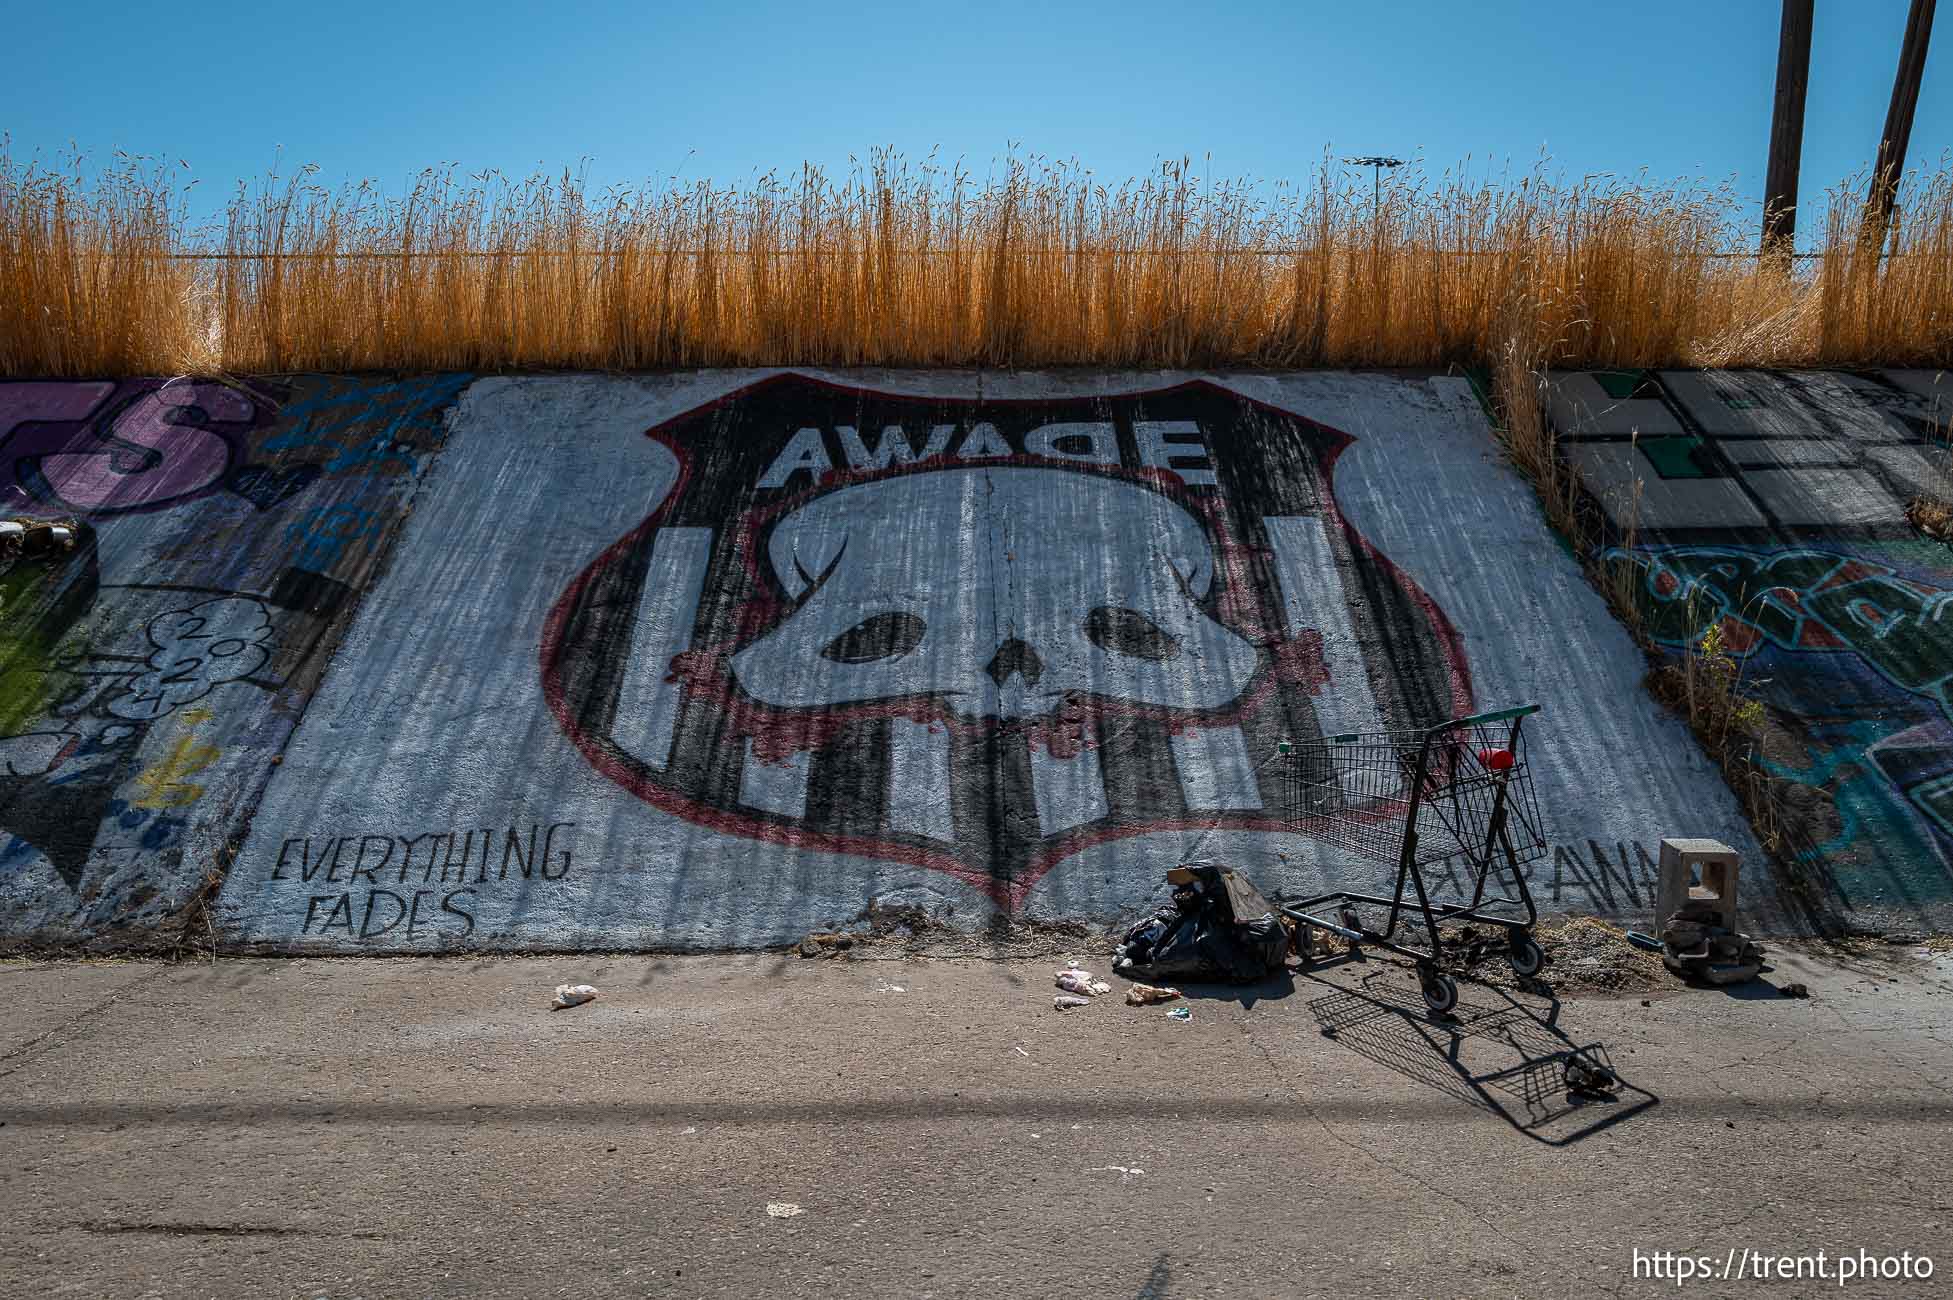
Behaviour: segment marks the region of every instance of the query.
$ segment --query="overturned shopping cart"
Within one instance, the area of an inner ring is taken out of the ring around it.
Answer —
[[[1537,704],[1464,717],[1421,729],[1343,735],[1277,746],[1288,827],[1366,859],[1397,867],[1394,893],[1388,897],[1345,889],[1281,905],[1302,928],[1297,951],[1312,952],[1308,927],[1318,927],[1360,945],[1376,945],[1415,960],[1424,998],[1434,1014],[1448,1013],[1457,1001],[1456,984],[1441,968],[1444,946],[1440,925],[1475,923],[1505,930],[1505,954],[1515,974],[1527,978],[1540,971],[1545,957],[1530,931],[1538,915],[1521,867],[1547,852],[1521,728]],[[1440,878],[1447,892],[1441,897],[1432,887]]]

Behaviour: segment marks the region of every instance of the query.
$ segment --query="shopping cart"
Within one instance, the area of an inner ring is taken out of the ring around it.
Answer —
[[[1343,890],[1281,905],[1301,929],[1296,947],[1311,953],[1314,926],[1358,944],[1379,946],[1415,960],[1424,998],[1434,1014],[1447,1014],[1457,1002],[1456,984],[1441,968],[1444,947],[1439,925],[1473,923],[1505,929],[1507,958],[1515,974],[1530,978],[1544,966],[1544,954],[1530,933],[1538,915],[1521,867],[1546,855],[1546,846],[1521,726],[1540,706],[1531,705],[1460,718],[1423,729],[1332,736],[1311,743],[1280,743],[1277,755],[1290,829],[1398,870],[1392,897]],[[1420,917],[1427,945],[1423,950],[1393,939],[1403,921],[1408,932]],[[1435,898],[1429,878],[1439,866],[1455,897]],[[1389,909],[1380,929],[1365,925],[1364,910]],[[1501,871],[1510,875],[1510,894],[1491,892],[1492,878]],[[1321,912],[1334,907],[1334,920]]]

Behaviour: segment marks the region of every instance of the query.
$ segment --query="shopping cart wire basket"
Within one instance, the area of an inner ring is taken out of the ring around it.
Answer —
[[[1313,742],[1282,742],[1277,753],[1288,828],[1365,859],[1397,868],[1391,897],[1344,889],[1283,905],[1283,910],[1302,927],[1320,927],[1357,944],[1376,945],[1415,959],[1426,1002],[1436,1014],[1448,1013],[1456,1001],[1456,984],[1440,968],[1443,924],[1479,923],[1506,930],[1507,960],[1522,978],[1537,974],[1545,959],[1531,932],[1538,915],[1522,867],[1548,853],[1522,727],[1540,706],[1526,705],[1414,729],[1330,736]],[[1440,875],[1451,896],[1438,897],[1431,877]],[[1384,908],[1381,927],[1363,923]],[[1418,919],[1424,944],[1413,947]]]

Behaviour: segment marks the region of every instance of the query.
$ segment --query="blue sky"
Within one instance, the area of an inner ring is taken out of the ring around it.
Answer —
[[[1209,155],[1216,175],[1303,180],[1324,152],[1420,154],[1435,172],[1467,159],[1529,165],[1543,148],[1564,171],[1734,179],[1741,194],[1760,196],[1774,80],[1779,0],[1650,0],[1641,4],[1401,2],[1217,4],[1006,2],[973,4],[343,3],[300,10],[208,0],[194,4],[18,5],[10,19],[0,118],[16,158],[78,146],[97,160],[119,149],[188,161],[202,209],[217,209],[236,179],[313,161],[329,182],[371,176],[394,188],[422,165],[445,162],[517,173],[589,162],[598,186],[675,174],[735,182],[767,169],[795,171],[804,159],[838,170],[876,144],[967,159],[979,174],[1015,140],[1023,151],[1078,159],[1106,179],[1146,172],[1164,158]],[[1907,9],[1905,0],[1818,0],[1804,155],[1805,202],[1870,161],[1883,121]],[[1953,144],[1953,21],[1941,16],[1919,104],[1909,162],[1932,164]]]

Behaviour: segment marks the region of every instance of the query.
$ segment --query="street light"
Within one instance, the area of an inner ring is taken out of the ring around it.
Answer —
[[[1343,157],[1342,162],[1347,165],[1372,167],[1373,173],[1373,227],[1377,221],[1381,169],[1394,169],[1405,164],[1406,160],[1387,156]]]

